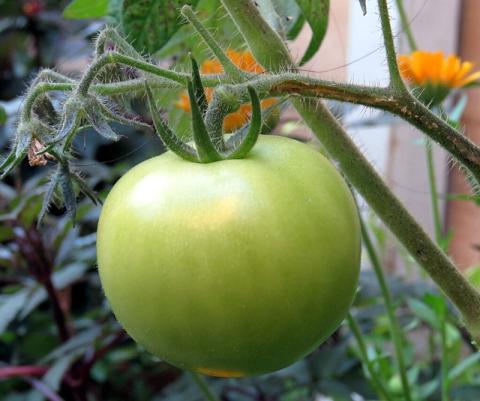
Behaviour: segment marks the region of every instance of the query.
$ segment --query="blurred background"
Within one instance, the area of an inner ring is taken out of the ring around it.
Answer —
[[[25,162],[0,183],[0,401],[35,401],[200,400],[204,397],[190,376],[150,355],[133,342],[117,324],[103,296],[95,266],[95,231],[100,208],[80,196],[77,225],[73,226],[60,204],[53,205],[40,230],[35,223],[50,165],[32,168]],[[399,371],[382,294],[368,257],[364,255],[360,288],[353,312],[363,336],[363,342],[354,336],[346,323],[323,345],[312,354],[291,367],[269,375],[245,379],[208,379],[208,383],[222,401],[252,400],[257,401],[351,401],[380,400],[365,367],[364,350],[394,400],[403,400]],[[410,257],[361,201],[360,203],[393,295],[404,344],[402,351],[416,400],[441,401],[442,363],[446,363],[451,401],[480,400],[480,361],[453,310]],[[7,155],[24,93],[35,75],[45,66],[77,79],[91,60],[95,35],[108,23],[118,25],[118,1],[111,1],[108,15],[97,18],[68,18],[68,0],[0,0],[0,154]],[[426,230],[434,236],[431,187],[423,137],[413,128],[384,113],[332,102],[331,106],[358,145]],[[389,81],[375,1],[367,1],[368,13],[364,16],[357,0],[331,0],[328,33],[320,51],[302,69],[310,74],[327,79],[383,86]],[[473,276],[480,261],[479,198],[471,195],[465,179],[442,150],[433,145],[435,181],[441,216],[442,244],[459,266]],[[480,66],[480,3],[476,0],[404,0],[408,18],[420,48],[456,54]],[[132,166],[165,150],[153,134],[115,125],[115,130],[125,137],[113,144],[87,129],[75,139],[78,158],[74,165],[84,172],[90,185],[103,200],[114,182]],[[480,90],[452,93],[445,107],[455,113],[468,135],[480,144]],[[186,53],[193,48],[200,62],[208,56],[204,49],[190,39],[192,28],[185,26],[154,56],[162,66],[185,66]],[[224,45],[239,49],[243,45],[217,0],[201,0],[196,10]],[[311,134],[290,108],[284,109],[274,133],[314,143]],[[174,105],[179,95],[178,90],[156,95],[180,133],[188,131],[188,115]],[[293,55],[302,55],[312,35],[307,23],[296,39],[289,44]],[[409,53],[397,10],[392,3],[392,18],[399,52]],[[126,97],[130,108],[141,114],[147,114],[142,100]],[[62,94],[56,93],[53,101],[61,105]]]

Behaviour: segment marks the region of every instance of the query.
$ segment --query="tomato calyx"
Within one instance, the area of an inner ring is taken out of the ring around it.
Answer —
[[[261,131],[262,125],[262,116],[260,100],[254,88],[250,86],[247,87],[252,108],[252,112],[250,124],[243,127],[232,135],[225,142],[223,128],[223,120],[226,115],[239,107],[240,103],[228,93],[228,90],[218,90],[214,99],[209,106],[201,80],[198,65],[194,58],[191,56],[192,76],[186,80],[186,84],[192,112],[192,130],[195,147],[189,145],[177,137],[162,118],[155,104],[155,99],[147,81],[145,81],[145,86],[149,108],[157,134],[165,145],[172,151],[185,160],[198,163],[209,163],[223,160],[244,158],[248,154],[255,144]]]

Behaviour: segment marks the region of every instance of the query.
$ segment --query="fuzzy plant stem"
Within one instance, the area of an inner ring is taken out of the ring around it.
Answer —
[[[184,5],[181,10],[182,14],[195,29],[197,33],[201,36],[204,41],[221,64],[225,72],[236,81],[242,81],[247,75],[238,68],[228,57],[202,23],[198,19],[193,10],[189,5]]]
[[[396,317],[394,303],[392,295],[387,283],[384,272],[367,228],[363,220],[361,218],[361,228],[362,238],[369,258],[373,267],[382,295],[384,301],[395,351],[395,355],[401,380],[405,401],[412,401],[412,394],[407,374],[407,369],[404,357],[404,352],[403,337],[400,326]]]
[[[394,89],[400,92],[407,92],[407,89],[401,77],[396,54],[395,47],[389,14],[387,0],[378,0],[378,4],[381,23],[383,37],[388,67],[390,75],[390,86]]]
[[[292,103],[334,160],[338,162],[339,166],[347,178],[412,255],[459,309],[466,325],[475,340],[480,343],[480,295],[462,275],[448,258],[430,238],[386,185],[378,174],[355,145],[343,128],[321,101],[316,99],[293,99]],[[285,45],[279,36],[268,26],[259,13],[253,1],[221,0],[223,4],[245,39],[257,60],[269,70],[296,69]]]

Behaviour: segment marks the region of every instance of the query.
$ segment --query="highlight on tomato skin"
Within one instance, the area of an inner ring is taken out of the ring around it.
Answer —
[[[134,339],[152,353],[178,367],[220,377],[243,377],[271,372],[288,366],[311,352],[337,328],[346,315],[356,292],[360,259],[360,234],[357,208],[349,189],[340,175],[327,159],[306,145],[290,139],[274,136],[260,136],[257,143],[246,158],[202,164],[189,162],[170,152],[138,164],[117,182],[107,198],[99,220],[97,246],[99,271],[102,285],[116,317]]]

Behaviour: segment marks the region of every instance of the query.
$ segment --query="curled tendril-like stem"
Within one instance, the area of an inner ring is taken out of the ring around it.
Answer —
[[[228,159],[236,159],[245,157],[257,141],[262,125],[262,115],[259,97],[252,86],[247,87],[252,107],[252,116],[248,130],[243,129],[233,135],[234,140],[229,141],[228,145],[218,143],[215,139],[216,135],[209,131],[204,120],[207,110],[208,103],[198,70],[198,65],[192,57],[192,79],[187,79],[187,89],[192,111],[192,130],[195,149],[176,136],[161,117],[156,107],[154,97],[146,80],[145,89],[150,110],[157,134],[168,148],[182,158],[186,160],[201,163],[208,163]],[[223,107],[219,103],[217,107]]]

